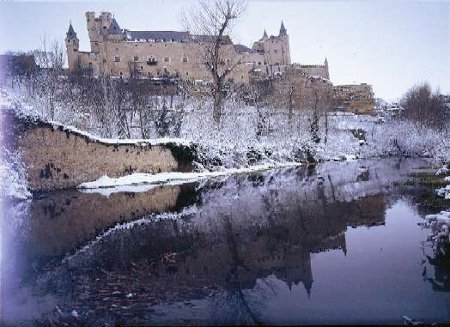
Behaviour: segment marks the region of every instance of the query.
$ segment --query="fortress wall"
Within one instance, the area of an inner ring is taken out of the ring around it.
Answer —
[[[344,110],[358,114],[374,114],[375,100],[371,85],[365,84],[356,85],[338,85],[333,87],[332,107],[335,109],[339,109]]]
[[[39,123],[23,131],[18,141],[18,148],[28,175],[28,182],[30,189],[40,191],[75,187],[81,183],[95,180],[105,174],[111,177],[118,177],[130,174],[134,172],[152,173],[180,171],[192,171],[192,152],[188,147],[171,143],[152,145],[148,143],[131,142],[126,144],[112,143],[106,143],[96,140],[84,135],[45,123]]]
[[[351,112],[357,114],[374,114],[375,100],[371,85],[366,84],[354,85],[342,85],[334,86],[326,79],[318,77],[312,76],[308,73],[313,73],[317,76],[320,71],[322,74],[329,73],[325,66],[313,66],[305,68],[298,66],[286,66],[282,76],[279,80],[275,80],[269,85],[267,94],[264,100],[269,103],[277,107],[287,108],[291,105],[294,110],[303,109],[312,109],[318,95],[318,100],[317,109],[324,110],[328,108],[332,110],[341,110]],[[255,79],[254,83],[261,86],[265,85],[262,80]]]
[[[314,76],[318,76],[329,80],[330,78],[328,69],[326,66],[318,65],[313,65],[309,66],[299,66],[301,67],[300,70],[308,75]]]
[[[327,105],[332,94],[332,84],[325,80],[309,76],[300,70],[291,68],[287,68],[281,79],[273,82],[271,91],[265,100],[276,106],[288,108],[291,103],[294,110],[303,109],[310,109],[314,106],[317,93],[318,99],[318,108],[321,108]]]

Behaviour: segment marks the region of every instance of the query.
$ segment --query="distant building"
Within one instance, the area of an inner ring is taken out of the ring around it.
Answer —
[[[94,12],[86,12],[86,18],[91,51],[87,52],[79,51],[79,40],[75,31],[70,23],[65,41],[70,72],[87,71],[96,76],[130,77],[147,78],[175,77],[195,83],[206,83],[211,80],[211,76],[205,65],[204,58],[205,49],[213,40],[212,35],[197,35],[184,31],[134,31],[121,28],[111,13],[103,11],[97,18]],[[284,103],[287,95],[292,103],[300,107],[309,105],[316,89],[320,91],[326,90],[333,99],[334,108],[360,113],[372,113],[375,103],[371,86],[366,84],[335,86],[331,84],[327,58],[323,64],[311,65],[291,64],[289,38],[285,24],[281,22],[279,34],[270,36],[264,31],[262,38],[253,43],[252,48],[239,44],[234,44],[228,36],[223,36],[222,47],[226,62],[235,67],[228,78],[237,83],[261,82],[269,79],[284,80],[273,84],[275,91],[274,101]],[[284,95],[292,89],[293,94]]]
[[[188,32],[170,31],[134,31],[121,28],[110,12],[102,12],[99,17],[95,17],[95,12],[87,12],[86,17],[91,51],[87,52],[79,51],[79,40],[75,31],[70,24],[65,40],[68,58],[69,70],[73,72],[80,68],[92,70],[94,77],[103,75],[128,77],[132,76],[145,77],[178,76],[185,80],[200,80],[207,81],[211,78],[204,64],[203,48],[213,39],[208,35],[193,35]],[[266,32],[251,48],[238,44],[234,44],[227,35],[223,40],[223,49],[227,55],[225,60],[233,62],[237,65],[230,77],[236,82],[249,83],[249,71],[259,68],[269,75],[282,70],[279,66],[290,65],[289,37],[283,22],[278,35],[268,37]]]

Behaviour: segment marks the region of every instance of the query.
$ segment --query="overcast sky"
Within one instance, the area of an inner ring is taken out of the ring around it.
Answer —
[[[267,1],[249,0],[246,12],[237,25],[232,36],[235,43],[242,43],[248,46],[261,37],[265,27],[268,34],[278,34],[281,20],[285,23],[290,39],[291,61],[306,64],[322,63],[328,57],[331,81],[335,84],[366,82],[373,85],[376,96],[391,100],[398,98],[410,87],[418,82],[427,81],[435,88],[440,87],[442,93],[450,94],[450,1]],[[32,1],[26,2],[0,0],[0,54],[9,50],[24,51],[39,48],[44,37],[48,43],[56,39],[63,42],[70,20],[79,37],[81,50],[90,50],[84,12],[89,11],[109,11],[113,13],[120,26],[132,30],[182,30],[181,11],[188,8],[195,1],[177,0],[134,1]]]

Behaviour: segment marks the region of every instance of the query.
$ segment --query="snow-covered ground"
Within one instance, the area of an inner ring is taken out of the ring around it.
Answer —
[[[435,245],[439,245],[440,242],[450,242],[450,236],[449,232],[450,228],[450,211],[441,211],[440,213],[427,215],[425,218],[425,226],[430,228],[431,233],[430,235],[430,239]]]
[[[258,108],[229,100],[224,107],[220,128],[216,126],[211,114],[211,102],[200,100],[173,100],[180,102],[175,105],[178,122],[172,124],[168,134],[164,138],[158,137],[156,122],[149,118],[149,138],[121,138],[115,134],[116,120],[102,128],[94,113],[82,113],[63,103],[56,103],[54,117],[58,122],[49,119],[47,105],[42,99],[27,97],[24,89],[8,89],[4,87],[0,89],[0,108],[12,108],[20,115],[34,116],[49,122],[56,128],[62,128],[88,137],[94,141],[112,144],[153,144],[174,143],[187,146],[195,144],[198,150],[199,162],[196,170],[201,171],[195,175],[175,173],[166,175],[149,176],[148,174],[137,174],[116,179],[101,178],[94,183],[87,183],[79,186],[85,190],[95,188],[114,187],[122,191],[126,185],[140,184],[143,190],[158,183],[173,183],[223,174],[260,169],[260,167],[277,167],[305,160],[305,154],[308,150],[315,158],[322,161],[335,160],[351,160],[405,155],[430,157],[442,161],[450,161],[450,131],[436,131],[404,121],[384,121],[378,117],[364,116],[342,113],[329,114],[327,128],[324,118],[320,118],[318,135],[320,143],[312,142],[311,131],[311,112],[305,111],[295,113],[291,117],[286,110],[266,107]],[[2,181],[2,193],[9,197],[27,198],[24,170],[18,154],[5,154],[1,167]],[[363,131],[363,136],[355,136],[355,131]],[[105,133],[112,137],[104,137]]]
[[[444,181],[449,183],[444,187],[436,189],[436,191],[437,195],[445,199],[450,199],[450,175],[444,178]],[[450,169],[446,166],[444,165],[443,167],[439,169],[436,173],[436,175],[445,175],[450,173]]]

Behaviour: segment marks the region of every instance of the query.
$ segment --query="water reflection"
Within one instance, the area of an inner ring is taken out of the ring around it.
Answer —
[[[412,171],[424,166],[427,162],[412,160],[403,161],[386,160],[321,164],[316,170],[289,169],[217,179],[201,184],[158,188],[149,192],[132,194],[114,194],[107,198],[97,195],[68,192],[50,194],[31,202],[28,217],[20,237],[6,236],[5,246],[14,258],[2,269],[8,279],[13,280],[12,274],[18,277],[14,286],[20,290],[17,294],[9,287],[2,291],[2,297],[14,304],[3,306],[6,322],[28,320],[101,324],[106,323],[147,324],[170,323],[240,323],[255,324],[280,321],[273,316],[263,315],[263,308],[287,291],[297,294],[297,301],[303,301],[298,292],[300,285],[307,302],[314,290],[313,255],[328,253],[342,261],[348,252],[347,228],[385,226],[387,209],[402,196],[393,186],[394,182],[402,180]],[[19,315],[13,301],[18,301],[26,297],[30,305]],[[173,214],[154,214],[166,211],[178,211]],[[339,321],[348,322],[343,315]],[[291,317],[291,324],[299,318]],[[323,290],[319,283],[318,294]],[[326,307],[334,304],[322,303]],[[70,314],[75,309],[75,317]]]

